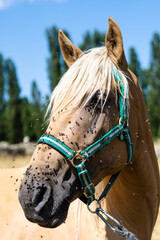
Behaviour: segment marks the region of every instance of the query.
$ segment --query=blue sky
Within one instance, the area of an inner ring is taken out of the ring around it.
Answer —
[[[97,28],[99,31],[106,32],[108,27],[108,17],[110,16],[119,24],[122,34],[124,42],[124,46],[127,58],[128,58],[128,49],[132,46],[136,48],[138,55],[143,67],[147,67],[149,62],[150,50],[150,44],[152,36],[155,31],[160,33],[160,0],[136,0],[132,1],[122,0],[116,0],[112,1],[104,0],[0,0],[0,51],[6,60],[6,58],[10,58],[15,62],[18,77],[21,88],[21,95],[30,97],[30,88],[32,80],[36,80],[43,96],[49,93],[49,82],[47,74],[47,67],[46,60],[49,55],[45,30],[55,24],[59,28],[66,29],[70,34],[73,42],[77,45],[81,43],[84,33],[88,30],[92,31]]]

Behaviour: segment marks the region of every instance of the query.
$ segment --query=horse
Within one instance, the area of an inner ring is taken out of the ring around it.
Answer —
[[[100,239],[117,240],[124,239],[116,231],[116,226],[123,226],[136,237],[131,239],[150,240],[157,215],[159,206],[160,192],[159,171],[143,95],[136,76],[128,68],[128,64],[124,52],[122,36],[119,26],[113,19],[108,18],[109,24],[104,46],[96,48],[83,52],[68,39],[60,29],[59,34],[59,42],[64,59],[69,67],[54,90],[47,111],[49,123],[45,133],[39,140],[23,178],[19,191],[19,200],[27,219],[45,228],[56,228],[66,221],[69,208],[78,197],[85,203],[90,211],[89,219],[93,213],[100,217],[110,228],[106,227],[104,236]],[[102,194],[94,186],[101,182],[104,187]],[[91,232],[95,231],[94,225],[92,230],[86,233],[91,240]],[[97,208],[92,207],[92,201]]]
[[[42,228],[36,224],[29,222],[25,217],[22,210],[18,200],[17,192],[24,173],[26,167],[21,168],[0,169],[0,190],[1,194],[0,203],[0,239],[3,240],[28,240],[35,239],[33,240],[52,239],[59,240],[63,239],[68,240],[82,239],[87,240],[87,235],[84,233],[90,230],[92,239],[98,240],[102,239],[105,234],[105,225],[99,224],[98,219],[94,216],[88,216],[86,208],[79,199],[75,200],[71,207],[65,224],[62,224],[59,228],[51,229]],[[94,225],[94,232],[92,232],[92,228]],[[83,219],[83,221],[80,220]]]

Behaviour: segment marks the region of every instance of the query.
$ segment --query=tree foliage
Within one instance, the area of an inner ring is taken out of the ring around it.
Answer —
[[[93,33],[92,33],[88,31],[85,33],[83,41],[80,45],[81,46],[79,46],[82,51],[85,51],[91,48],[98,47],[104,45],[105,38],[105,34],[104,33],[100,33],[98,30],[94,30]]]
[[[3,57],[0,53],[0,112],[2,112],[4,107],[4,64]]]
[[[29,136],[31,141],[36,141],[41,135],[44,132],[43,117],[45,113],[44,103],[41,99],[41,94],[36,81],[32,81],[31,88],[31,98],[23,97],[21,95],[20,87],[14,62],[10,59],[5,60],[1,53],[0,56],[0,141],[5,140],[11,143],[21,142],[25,136]],[[135,48],[129,48],[129,67],[135,74],[138,78],[139,82],[144,94],[144,98],[146,103],[153,135],[155,138],[160,137],[160,63],[160,35],[156,32],[153,36],[151,43],[151,50],[150,63],[148,69],[143,69],[142,67]],[[52,91],[55,87],[64,73],[68,68],[63,59],[58,40],[58,30],[56,26],[47,29],[46,34],[49,52],[49,57],[47,61],[47,68],[50,86],[50,91]],[[84,35],[83,40],[79,46],[84,51],[95,47],[104,45],[105,38],[105,34],[96,30],[92,32],[87,31]],[[64,31],[66,35],[70,38],[68,32]]]
[[[3,57],[0,53],[0,139],[4,139],[6,134],[5,118],[5,101],[4,97],[5,89],[4,71],[4,62]]]
[[[47,37],[50,56],[47,61],[48,70],[48,74],[50,82],[50,88],[51,92],[52,92],[54,88],[58,83],[61,77],[64,73],[67,68],[67,67],[63,59],[59,44],[58,37],[58,30],[56,26],[54,26],[46,30],[46,33]],[[64,31],[65,35],[69,37],[69,35],[67,31]]]
[[[157,138],[160,137],[160,34],[156,33],[153,36],[151,43],[151,53],[150,72],[150,83],[149,81],[150,86],[147,97],[147,106],[152,130],[153,136]]]
[[[136,51],[132,46],[129,50],[129,68],[137,77],[138,79],[139,75],[141,68],[140,64]]]
[[[146,104],[150,121],[152,133],[155,138],[159,138],[160,136],[160,83],[160,35],[156,32],[153,36],[151,43],[151,53],[150,64],[148,69],[141,69],[140,63],[135,49],[134,48],[130,48],[129,53],[129,67],[135,74],[138,77],[139,83],[143,91],[144,97]]]
[[[11,59],[4,60],[1,54],[0,56],[0,91],[1,95],[0,100],[0,141],[5,140],[11,143],[17,143],[23,141],[24,136],[29,136],[31,141],[36,141],[38,137],[42,134],[43,128],[42,126],[44,113],[43,108],[41,101],[41,95],[37,85],[36,81],[33,81],[31,87],[31,93],[32,97],[30,101],[25,97],[22,98],[20,95],[20,88],[16,71],[15,65]]]
[[[42,134],[44,131],[43,121],[44,113],[44,109],[45,109],[43,105],[42,104],[41,98],[41,94],[38,88],[36,81],[32,81],[31,89],[32,99],[31,103],[29,105],[29,109],[31,114],[30,125],[30,133],[29,135],[31,140],[35,140],[39,138]]]
[[[11,59],[7,59],[5,62],[5,67],[4,65],[5,71],[5,80],[7,84],[7,89],[8,99],[6,109],[7,130],[8,140],[11,143],[15,143],[19,142],[19,139],[22,139],[22,135],[21,128],[22,130],[21,114],[21,110],[20,106],[21,102],[20,97],[20,89],[16,72],[16,69],[14,64],[12,60]]]

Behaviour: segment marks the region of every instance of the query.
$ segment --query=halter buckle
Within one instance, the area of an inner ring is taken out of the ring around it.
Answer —
[[[91,196],[95,194],[95,188],[93,184],[94,183],[91,183],[85,187],[84,190],[84,194],[86,198],[90,198]],[[87,191],[88,189],[88,193]]]
[[[81,150],[78,150],[74,156],[70,161],[70,162],[76,169],[76,165],[78,165],[82,162],[85,163],[85,161],[86,161],[80,153],[81,153]],[[80,163],[76,164],[74,162],[75,158],[76,160],[80,160]]]

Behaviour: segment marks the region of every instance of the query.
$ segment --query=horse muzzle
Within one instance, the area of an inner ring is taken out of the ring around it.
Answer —
[[[32,187],[32,194],[30,189],[26,186],[27,194],[23,187],[23,180],[19,191],[19,200],[25,215],[28,220],[35,223],[39,224],[41,226],[46,227],[53,228],[58,226],[64,222],[67,216],[69,205],[70,203],[66,196],[64,200],[58,196],[57,195],[57,200],[55,197],[53,193],[52,186],[47,182],[42,182],[36,187]],[[59,191],[59,195],[64,196],[64,192],[63,194],[60,188]],[[58,187],[55,188],[58,189]]]
[[[59,178],[59,180],[55,180],[58,178],[52,176],[43,178],[45,177],[42,175],[38,175],[34,173],[26,171],[25,176],[21,183],[18,197],[23,210],[26,217],[29,221],[36,223],[44,227],[54,228],[58,226],[64,222],[67,216],[68,210],[70,203],[74,197],[75,191],[79,191],[79,186],[77,189],[77,181],[75,175],[72,173],[68,174],[69,168],[66,168],[64,173]]]

